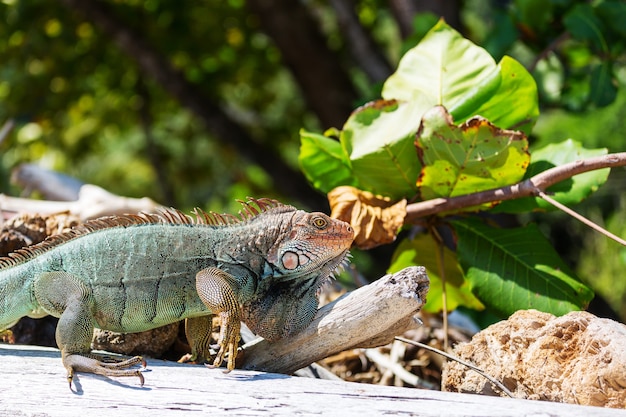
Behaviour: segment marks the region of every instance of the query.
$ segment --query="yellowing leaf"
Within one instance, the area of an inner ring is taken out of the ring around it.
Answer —
[[[407,203],[405,199],[394,203],[388,198],[376,196],[369,192],[362,191],[350,186],[342,186],[334,189],[327,194],[331,208],[331,217],[345,221],[351,224],[355,231],[355,245],[362,249],[369,249],[384,244],[393,242],[399,229],[403,225]]]
[[[527,140],[523,132],[499,129],[483,117],[474,117],[457,127],[444,107],[438,106],[424,114],[415,142],[423,167],[417,183],[423,200],[441,197],[450,197],[468,194],[512,184],[522,179],[530,160]]]

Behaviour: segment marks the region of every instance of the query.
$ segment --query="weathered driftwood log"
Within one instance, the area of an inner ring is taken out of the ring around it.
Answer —
[[[349,293],[320,309],[311,324],[304,330],[295,336],[272,343],[263,340],[245,348],[241,368],[289,374],[318,360],[348,349],[380,346],[391,342],[394,337],[417,325],[417,320],[414,316],[423,306],[429,286],[429,281],[424,267],[410,267],[393,274],[387,275],[372,283]]]
[[[610,417],[624,416],[624,411],[566,404],[434,391],[406,388],[292,377],[276,374],[237,370],[227,374],[198,365],[181,364],[149,359],[145,385],[140,387],[137,378],[119,378],[113,379],[91,374],[79,374],[75,381],[75,392],[69,390],[58,350],[32,346],[0,345],[0,364],[2,371],[0,382],[0,416],[37,417],[108,416],[169,416],[268,416],[357,416],[404,415],[463,417],[468,416],[519,417],[527,416]]]

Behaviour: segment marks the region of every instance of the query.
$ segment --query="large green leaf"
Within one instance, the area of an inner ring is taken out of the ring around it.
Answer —
[[[478,113],[503,129],[516,126],[525,131],[529,130],[537,116],[536,84],[528,72],[512,58],[505,57],[498,66],[488,52],[463,37],[441,20],[429,32],[418,45],[407,52],[400,62],[398,69],[385,83],[382,93],[384,99],[372,102],[356,110],[346,122],[339,137],[345,153],[337,158],[336,144],[332,144],[332,149],[324,150],[328,140],[303,137],[303,150],[309,153],[300,156],[300,162],[308,178],[319,188],[327,192],[331,185],[350,184],[371,192],[396,199],[412,197],[417,194],[416,182],[422,168],[414,147],[414,136],[426,111],[439,104],[454,109],[454,114],[464,121]],[[316,148],[330,155],[314,156]],[[338,168],[338,179],[331,178],[334,168]],[[328,169],[322,168],[328,161]],[[315,176],[324,174],[324,179]]]
[[[428,33],[417,46],[408,51],[402,58],[396,72],[388,78],[383,87],[382,97],[386,99],[397,99],[409,101],[424,97],[434,105],[439,104],[448,107],[454,106],[456,102],[485,78],[489,77],[494,71],[496,64],[490,54],[467,39],[444,22],[440,21]]]
[[[626,20],[626,3],[622,0],[606,0],[596,4],[596,11],[599,18],[619,36],[626,38],[626,25],[623,24]]]
[[[417,137],[417,144],[423,167],[418,183],[422,200],[440,197],[450,197],[473,193],[514,183],[523,177],[530,159],[527,151],[528,145],[525,135],[520,132],[498,129],[483,118],[474,118],[459,126],[453,125],[451,117],[443,107],[435,107],[424,115]]]
[[[591,70],[590,87],[590,99],[596,106],[601,107],[607,106],[615,101],[618,91],[617,84],[614,78],[612,67],[610,62],[604,62],[597,65]]]
[[[401,102],[394,100],[379,100],[368,104],[354,111],[344,126],[340,136],[342,144],[351,161],[352,171],[363,190],[397,199],[417,194],[416,182],[420,169],[420,165],[413,141],[421,116],[429,105],[422,100],[415,100],[408,102]]]
[[[568,267],[559,257],[551,245],[535,225],[512,229],[502,229],[490,227],[475,219],[452,222],[458,237],[457,252],[461,266],[474,294],[488,307],[500,314],[507,316],[520,309],[536,309],[558,315],[585,308],[593,297],[592,291],[578,280]]]
[[[537,86],[533,77],[519,62],[508,56],[504,56],[498,65],[496,72],[500,77],[499,87],[483,100],[472,100],[468,97],[458,101],[455,106],[449,110],[455,120],[459,123],[475,115],[479,115],[487,119],[492,123],[502,128],[520,130],[529,135],[539,115]]]
[[[586,149],[578,142],[569,139],[562,142],[549,145],[531,152],[531,162],[524,177],[525,180],[548,169],[581,159],[597,156],[604,155],[608,152],[606,148],[592,149]],[[551,197],[563,204],[571,206],[579,203],[596,190],[606,181],[610,172],[610,168],[591,171],[577,175],[548,188],[547,191],[551,193]],[[554,209],[554,207],[541,198],[528,197],[526,198],[504,201],[493,208],[493,212],[521,213],[536,210]]]
[[[468,40],[441,20],[424,38],[417,46],[407,52],[400,61],[397,71],[385,82],[382,93],[383,98],[388,99],[414,100],[418,98],[434,105],[442,105],[449,109],[455,120],[461,122],[476,115],[482,116],[501,128],[515,128],[528,134],[539,114],[536,83],[528,71],[511,57],[505,56],[498,65],[487,51]]]
[[[301,145],[299,159],[301,168],[308,180],[312,183],[314,187],[326,193],[338,186],[343,185],[359,186],[350,169],[348,160],[344,153],[340,142],[334,139],[302,129],[300,131]]]
[[[437,262],[437,246],[430,236],[423,234],[413,239],[405,239],[399,244],[394,253],[388,272],[393,273],[410,266],[421,265],[426,268],[430,281],[430,286],[426,303],[423,309],[428,312],[437,313],[443,311],[442,283]],[[481,310],[485,308],[470,290],[468,283],[464,279],[455,254],[445,247],[444,252],[444,269],[446,280],[447,308],[450,312],[460,306],[463,306],[477,310]]]

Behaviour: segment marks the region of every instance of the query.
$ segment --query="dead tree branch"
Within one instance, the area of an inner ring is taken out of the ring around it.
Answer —
[[[539,195],[539,192],[545,191],[550,186],[579,174],[599,169],[626,166],[626,152],[622,152],[579,160],[549,169],[517,184],[460,196],[448,198],[438,198],[407,205],[407,214],[404,221],[405,224],[413,224],[427,216],[454,211],[491,202],[495,202]]]
[[[65,212],[75,215],[83,221],[99,217],[118,214],[135,213],[142,211],[153,211],[161,206],[149,198],[132,198],[116,195],[100,187],[90,184],[85,184],[74,178],[30,164],[22,164],[12,171],[12,182],[21,186],[28,192],[36,191],[48,200],[40,200],[8,196],[0,193],[0,219],[9,218],[18,213],[35,213],[43,215]]]

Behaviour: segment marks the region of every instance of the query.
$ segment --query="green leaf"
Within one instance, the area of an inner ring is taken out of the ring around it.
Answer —
[[[569,139],[562,142],[549,145],[531,152],[531,162],[523,179],[527,179],[539,173],[551,168],[581,159],[608,154],[606,148],[593,149],[586,149],[578,142]],[[606,181],[610,172],[610,168],[591,171],[577,175],[548,188],[547,191],[551,193],[551,197],[563,204],[571,206],[579,203],[596,190]],[[520,199],[504,201],[494,207],[493,212],[519,213],[529,212],[535,210],[550,210],[555,208],[540,198],[529,197]]]
[[[417,194],[416,182],[420,169],[420,165],[413,142],[421,116],[429,105],[421,101],[401,102],[394,100],[379,100],[370,103],[354,111],[344,126],[341,135],[341,142],[351,161],[352,172],[362,189],[381,195],[396,199]]]
[[[609,62],[604,62],[594,67],[591,72],[590,87],[590,99],[597,107],[604,107],[612,103],[616,99],[617,93],[617,86],[613,76],[611,65]]]
[[[512,229],[501,229],[490,227],[474,219],[452,222],[458,237],[457,252],[461,266],[474,294],[488,307],[500,314],[507,316],[520,309],[536,309],[558,315],[562,315],[574,310],[584,309],[593,297],[593,292],[578,280],[568,267],[559,257],[551,245],[535,225]]]
[[[419,99],[431,104],[428,108],[438,104],[448,108],[456,121],[461,122],[476,115],[481,115],[500,127],[521,129],[528,134],[538,115],[537,87],[533,78],[524,67],[512,58],[505,56],[498,65],[487,51],[468,40],[441,20],[424,38],[417,46],[407,52],[400,61],[397,71],[387,79],[383,87],[382,96],[386,99],[412,100]]]
[[[424,166],[418,182],[422,199],[430,199],[440,197],[450,197],[473,193],[514,183],[523,177],[530,159],[527,151],[528,145],[526,138],[521,132],[502,130],[497,128],[484,119],[475,117],[458,127],[454,125],[450,116],[443,107],[437,107],[425,113],[417,138],[420,158]]]
[[[400,61],[397,71],[386,80],[382,92],[382,97],[386,99],[412,100],[426,98],[433,106],[439,104],[449,108],[454,106],[457,100],[491,74],[496,66],[494,59],[482,48],[478,47],[444,22],[440,20],[429,32],[418,45],[407,52]]]
[[[550,25],[555,20],[553,10],[556,6],[554,1],[536,0],[514,0],[514,6],[518,20],[523,26],[524,33],[531,33],[531,36],[537,36],[538,32],[545,31],[546,27]]]
[[[347,185],[358,186],[358,183],[352,174],[349,164],[339,141],[301,129],[300,131],[301,145],[299,159],[300,166],[305,175],[315,188],[326,193],[338,186],[343,185]]]
[[[623,24],[626,20],[626,3],[622,0],[605,0],[597,5],[596,11],[600,19],[610,27],[614,31],[618,34],[618,36],[626,37],[626,25]]]
[[[455,120],[459,123],[475,115],[479,115],[487,119],[493,124],[502,128],[520,130],[529,135],[539,115],[537,84],[533,77],[519,62],[505,55],[498,65],[498,72],[500,76],[500,82],[497,89],[484,101],[475,103],[469,100],[461,100],[455,108],[450,108],[450,112]]]
[[[604,52],[608,52],[608,46],[603,34],[605,30],[603,23],[594,13],[594,9],[590,4],[584,3],[575,6],[564,16],[563,21],[566,28],[571,34],[574,39],[589,41],[596,49]]]
[[[300,159],[309,179],[326,191],[330,184],[358,183],[358,188],[395,199],[413,197],[418,191],[416,182],[422,168],[414,147],[414,136],[426,111],[439,104],[455,109],[453,114],[465,120],[479,113],[501,127],[508,128],[514,125],[529,132],[538,114],[536,85],[528,72],[512,58],[505,57],[498,66],[488,52],[463,37],[441,20],[431,29],[417,46],[407,52],[400,62],[398,69],[385,83],[382,93],[384,100],[374,101],[356,110],[346,122],[340,135],[344,153],[338,165],[336,160],[330,166],[340,165],[337,181],[331,178],[331,170],[322,172],[320,167],[327,157],[318,157],[315,163],[310,163],[309,159],[315,158],[312,153],[319,143],[307,147],[308,154]],[[499,184],[507,177],[496,171],[492,182]],[[328,178],[314,179],[318,173],[325,173]],[[485,187],[487,182],[483,179],[478,187]],[[507,155],[511,156],[513,151],[507,150]]]
[[[454,119],[461,122],[478,114],[477,111],[482,105],[490,100],[498,91],[502,82],[501,68],[494,65],[494,69],[490,73],[462,95],[450,109],[450,113],[453,115]]]
[[[426,303],[423,310],[432,313],[438,313],[443,310],[442,291],[442,283],[437,262],[438,253],[436,244],[429,235],[422,234],[413,239],[404,239],[395,250],[388,273],[393,273],[410,266],[421,265],[426,268],[430,281],[430,287]],[[461,306],[477,310],[481,310],[485,308],[470,290],[468,283],[464,279],[455,254],[448,249],[444,247],[444,269],[446,280],[447,307],[450,312]]]
[[[493,26],[489,33],[482,43],[483,47],[493,56],[496,58],[504,56],[505,52],[511,49],[513,45],[520,37],[519,29],[513,19],[513,17],[507,10],[496,8],[491,9]]]
[[[533,80],[520,64],[507,57],[498,65],[484,49],[473,44],[441,20],[416,47],[407,52],[400,62],[398,69],[386,82],[381,95],[387,100],[374,101],[356,110],[346,122],[340,135],[343,155],[336,149],[336,144],[327,145],[328,140],[308,136],[304,137],[300,162],[308,178],[317,187],[327,192],[331,186],[344,184],[357,185],[364,190],[396,199],[414,196],[417,192],[416,182],[422,168],[414,147],[414,136],[426,111],[438,104],[453,106],[458,115],[467,118],[480,111],[483,116],[509,124],[521,124],[527,130],[537,116],[536,87]],[[520,94],[534,99],[518,101],[514,94]],[[326,148],[328,155],[317,156],[313,153]],[[338,168],[337,178],[332,178],[332,170]]]

